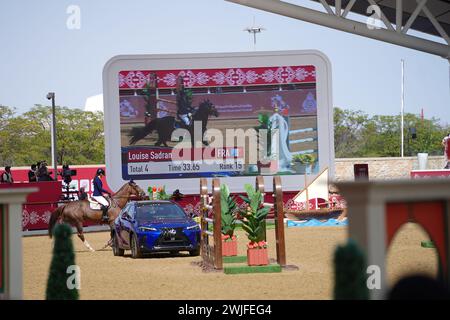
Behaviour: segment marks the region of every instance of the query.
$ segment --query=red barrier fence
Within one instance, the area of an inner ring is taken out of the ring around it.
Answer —
[[[5,184],[0,184],[0,189],[11,188],[37,187],[39,191],[28,195],[26,201],[23,207],[22,226],[23,230],[38,230],[47,229],[51,213],[53,211],[57,208],[62,192],[61,181],[56,182],[54,181],[48,181],[44,182],[21,183]]]
[[[29,187],[36,186],[40,191],[29,195],[23,209],[23,230],[44,230],[48,228],[48,222],[51,214],[57,207],[61,203],[60,199],[63,192],[62,187],[62,181],[37,182],[31,183],[26,182],[29,168],[25,167],[12,168],[13,177],[17,183],[11,184],[0,184],[0,188],[14,188]],[[92,165],[88,166],[71,166],[71,168],[77,170],[77,175],[72,177],[75,190],[78,190],[80,186],[87,186],[86,191],[91,194],[91,184],[97,168],[104,168],[104,165]],[[199,195],[185,195],[178,203],[189,216],[199,216],[201,208],[201,200]],[[298,192],[283,192],[283,204],[285,210],[295,210],[296,208],[293,199]],[[271,192],[266,192],[264,198],[264,202],[271,203],[275,202]],[[335,195],[331,196],[328,200],[341,206],[341,197]],[[241,199],[237,197],[238,205],[244,205]],[[109,190],[105,178],[103,181],[105,188]],[[274,218],[273,211],[268,216],[268,218]],[[89,222],[85,226],[94,224]]]

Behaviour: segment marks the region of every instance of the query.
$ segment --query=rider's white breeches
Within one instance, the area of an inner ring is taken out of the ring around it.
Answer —
[[[186,126],[189,126],[190,122],[189,115],[187,114],[179,114],[179,118],[184,122]]]
[[[102,196],[92,196],[92,199],[93,197],[96,201],[105,206],[108,206],[109,204],[107,200]]]

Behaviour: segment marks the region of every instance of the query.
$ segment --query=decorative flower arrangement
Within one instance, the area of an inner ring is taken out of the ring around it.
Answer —
[[[153,186],[149,186],[148,189],[149,196],[150,200],[168,200],[170,199],[170,195],[167,194],[165,190],[165,186],[161,187]]]
[[[229,241],[233,241],[237,240],[237,239],[236,235],[231,236],[231,237],[228,235],[223,235],[222,233],[222,241],[229,242]]]
[[[263,240],[262,241],[256,242],[251,242],[247,244],[247,248],[250,249],[266,249],[268,246],[268,242]]]

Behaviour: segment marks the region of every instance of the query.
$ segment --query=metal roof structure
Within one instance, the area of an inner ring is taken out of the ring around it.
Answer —
[[[287,2],[278,0],[225,0],[255,8],[312,23],[386,42],[440,56],[446,59],[450,59],[450,0],[311,0],[307,1],[321,3],[323,10],[312,9],[300,4],[308,0]],[[347,16],[350,12],[366,16],[366,23],[351,19]],[[412,35],[409,30],[416,30],[439,38],[434,41],[416,34]]]

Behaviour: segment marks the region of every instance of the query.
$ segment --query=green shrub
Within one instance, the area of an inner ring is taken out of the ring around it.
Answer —
[[[229,189],[227,185],[221,185],[220,189],[221,207],[221,231],[224,236],[229,236],[230,240],[233,237],[236,226],[236,213],[235,215],[236,203],[234,197],[230,195]]]
[[[354,241],[350,239],[345,245],[336,247],[334,258],[335,274],[334,299],[337,300],[366,300],[369,298],[369,294],[367,286],[367,277],[366,268],[367,270],[365,255]]]
[[[46,298],[48,300],[76,300],[80,297],[77,288],[69,289],[67,283],[67,278],[72,275],[67,273],[67,268],[72,265],[75,265],[75,256],[71,239],[72,231],[70,227],[66,224],[59,224],[54,229],[54,243],[53,254],[49,272],[48,283],[47,281]]]
[[[263,195],[259,190],[255,190],[253,186],[249,184],[245,184],[245,189],[248,197],[240,196],[244,201],[247,205],[245,209],[240,211],[240,215],[242,216],[242,227],[244,231],[246,231],[250,243],[258,243],[265,240],[264,238],[265,232],[265,219],[270,209],[267,207],[263,206]]]
[[[298,162],[302,164],[312,164],[316,161],[316,157],[312,154],[297,154],[293,156],[292,161],[293,163]]]

